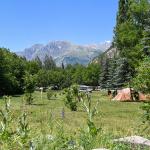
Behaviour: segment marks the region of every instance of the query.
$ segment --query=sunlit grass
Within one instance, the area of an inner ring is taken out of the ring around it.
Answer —
[[[49,125],[49,118],[51,114],[51,112],[55,123],[56,123],[61,120],[61,112],[63,107],[65,110],[65,118],[63,119],[64,127],[66,133],[73,134],[77,134],[80,128],[85,126],[86,120],[86,114],[82,108],[80,104],[77,112],[72,112],[67,108],[64,105],[64,96],[61,91],[56,91],[57,95],[55,99],[49,100],[47,99],[46,92],[44,92],[41,100],[41,93],[39,92],[35,92],[33,96],[34,96],[34,100],[33,105],[26,105],[25,103],[24,96],[16,96],[12,97],[11,105],[12,109],[13,115],[16,119],[17,120],[21,112],[26,111],[28,115],[29,124],[32,129],[32,134],[33,132],[34,136],[41,132],[46,133],[50,133],[48,123]],[[103,130],[107,133],[111,133],[116,136],[122,136],[135,134],[137,130],[136,130],[138,126],[140,123],[141,114],[141,110],[138,108],[140,107],[142,103],[128,102],[116,102],[110,101],[110,98],[104,93],[102,93],[98,91],[95,91],[91,93],[92,100],[94,105],[98,99],[100,102],[98,108],[98,109],[100,113],[98,113],[94,120],[97,126],[102,126]],[[0,103],[1,107],[4,105],[3,101],[1,98]],[[14,125],[16,125],[15,122]]]

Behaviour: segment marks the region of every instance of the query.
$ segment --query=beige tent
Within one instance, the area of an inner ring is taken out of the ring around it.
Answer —
[[[124,88],[126,89],[118,90],[117,92],[118,94],[111,100],[116,101],[135,101],[133,100],[132,100],[131,95],[131,91],[133,91],[129,88]],[[143,94],[139,92],[138,91],[139,96],[138,94],[139,98],[139,100],[142,101],[146,100],[146,96]]]

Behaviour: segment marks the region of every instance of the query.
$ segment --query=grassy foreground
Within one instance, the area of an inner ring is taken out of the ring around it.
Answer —
[[[41,92],[34,92],[34,101],[32,105],[26,105],[24,100],[24,96],[16,96],[12,97],[11,103],[11,107],[12,113],[14,118],[16,118],[16,122],[14,122],[14,129],[16,125],[17,127],[17,122],[18,118],[23,111],[27,112],[29,125],[31,129],[31,137],[35,137],[42,133],[47,134],[51,133],[51,116],[54,124],[63,122],[63,126],[66,134],[75,135],[79,133],[80,128],[83,128],[86,124],[86,114],[80,104],[79,104],[77,112],[72,112],[64,106],[64,96],[61,91],[56,91],[56,99],[54,96],[52,100],[48,100],[47,97],[46,92],[44,92],[41,99]],[[99,100],[100,102],[98,108],[99,113],[97,115],[94,120],[97,127],[102,127],[103,131],[107,134],[111,133],[115,138],[125,136],[134,135],[138,132],[138,128],[141,122],[141,118],[142,112],[140,107],[143,103],[129,102],[118,102],[110,101],[110,98],[104,93],[97,91],[91,93],[93,104],[95,104]],[[1,97],[0,104],[0,109],[3,107],[4,103]],[[64,115],[64,119],[62,119],[62,110],[64,107]]]
[[[83,110],[81,106],[80,105],[77,112],[72,112],[67,108],[64,105],[64,95],[60,93],[62,92],[57,92],[57,96],[51,100],[47,100],[46,92],[43,93],[42,99],[41,101],[41,96],[40,92],[35,92],[34,95],[34,100],[33,105],[25,105],[25,103],[23,100],[23,96],[18,96],[12,97],[11,106],[14,111],[14,117],[15,117],[19,116],[17,114],[23,111],[27,111],[29,119],[30,126],[35,128],[32,129],[40,129],[41,127],[41,123],[43,124],[47,124],[48,118],[51,112],[52,112],[54,119],[57,120],[61,119],[61,113],[63,107],[65,110],[65,118],[64,120],[65,130],[69,132],[75,132],[81,127],[83,127],[86,120],[86,114]],[[110,98],[105,95],[104,93],[100,93],[99,91],[95,91],[91,94],[92,98],[93,104],[97,102],[96,101],[100,100],[100,102],[98,108],[99,112],[100,112],[95,119],[97,126],[101,126],[102,125],[104,129],[108,132],[110,131],[114,133],[114,134],[118,136],[123,135],[130,135],[135,132],[135,130],[139,124],[140,123],[141,111],[139,107],[140,107],[142,103],[130,102],[118,102],[110,101]],[[46,132],[47,130],[46,126],[42,125],[43,130]],[[1,108],[3,104],[3,103],[2,99],[0,102]]]

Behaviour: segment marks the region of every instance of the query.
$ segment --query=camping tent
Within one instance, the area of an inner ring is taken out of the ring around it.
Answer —
[[[132,99],[132,93],[133,89],[127,88],[120,90],[117,91],[117,95],[111,100],[116,101],[134,101],[133,98],[134,100],[134,96]],[[139,92],[138,91],[138,95],[139,101],[143,101],[146,100],[146,96],[143,94]]]

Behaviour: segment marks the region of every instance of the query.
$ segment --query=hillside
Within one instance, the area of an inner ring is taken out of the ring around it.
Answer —
[[[118,52],[116,48],[112,46],[110,46],[107,50],[100,54],[92,60],[92,63],[101,63],[107,59],[105,58],[112,58],[117,55],[118,55]]]

